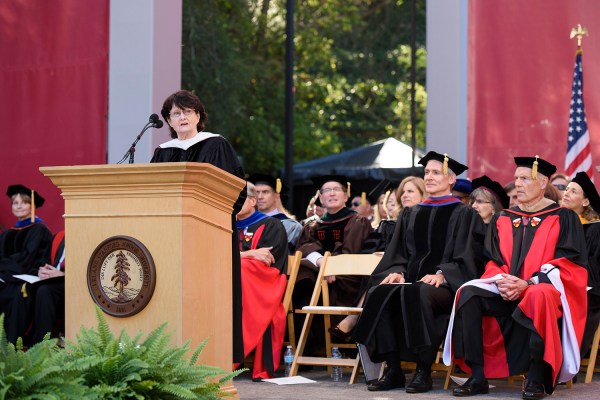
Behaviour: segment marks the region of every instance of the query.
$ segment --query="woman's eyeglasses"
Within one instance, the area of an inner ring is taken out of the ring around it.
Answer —
[[[196,111],[192,109],[185,109],[182,111],[175,111],[169,114],[170,117],[175,119],[179,118],[183,115],[187,117],[188,117],[195,113]]]

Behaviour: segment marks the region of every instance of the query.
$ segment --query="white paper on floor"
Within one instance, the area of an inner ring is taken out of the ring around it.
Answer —
[[[310,383],[317,383],[316,381],[300,376],[293,376],[291,377],[287,377],[267,379],[263,379],[262,381],[264,382],[273,383],[279,385],[303,384]]]

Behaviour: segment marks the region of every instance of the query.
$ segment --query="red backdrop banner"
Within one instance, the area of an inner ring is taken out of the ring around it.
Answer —
[[[78,0],[13,0],[0,3],[0,48],[2,52],[0,59],[0,119],[3,123],[0,138],[0,189],[2,196],[0,203],[0,222],[5,228],[14,225],[15,219],[11,212],[10,200],[4,195],[7,185],[20,183],[37,190],[46,198],[46,203],[37,213],[54,232],[63,228],[64,204],[57,188],[39,172],[39,166],[102,164],[106,162],[106,144],[108,92],[109,0],[82,1]]]
[[[473,1],[469,1],[468,53],[468,130],[467,134],[469,177],[474,178],[486,174],[504,184],[513,179],[515,167],[512,157],[521,155],[532,156],[537,154],[558,166],[559,171],[564,170],[571,91],[577,42],[569,39],[570,30],[578,24],[588,28],[590,36],[583,39],[584,97],[592,147],[593,165],[600,165],[600,15],[600,8],[597,0],[539,0],[517,1],[513,0]],[[596,171],[595,181],[600,183],[600,177]]]

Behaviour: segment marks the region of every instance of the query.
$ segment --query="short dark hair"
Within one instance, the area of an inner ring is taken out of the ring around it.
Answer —
[[[162,116],[165,121],[169,120],[170,112],[173,106],[174,105],[182,109],[194,109],[199,115],[199,121],[197,125],[198,131],[202,131],[205,127],[205,123],[208,117],[203,104],[197,96],[191,92],[186,90],[181,90],[169,96],[164,102],[161,111]],[[172,138],[177,138],[177,134],[173,128],[169,125],[170,134]]]

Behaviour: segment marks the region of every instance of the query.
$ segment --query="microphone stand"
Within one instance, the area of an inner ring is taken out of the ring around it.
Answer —
[[[122,163],[128,158],[129,158],[129,163],[133,165],[134,161],[135,148],[145,131],[152,127],[156,127],[158,121],[154,122],[151,121],[146,124],[142,130],[138,135],[124,156],[117,164],[121,164]]]

